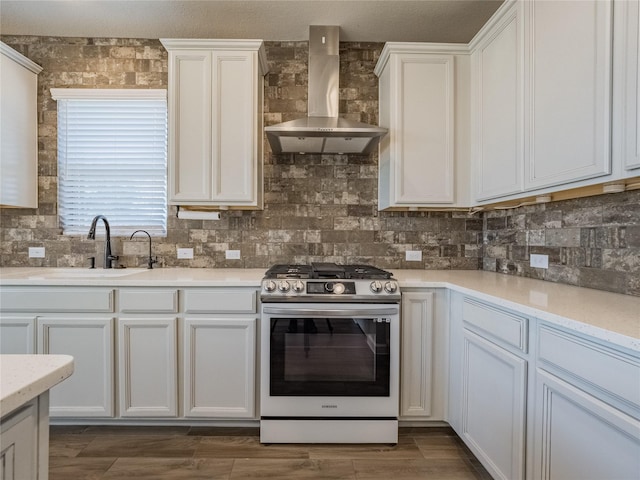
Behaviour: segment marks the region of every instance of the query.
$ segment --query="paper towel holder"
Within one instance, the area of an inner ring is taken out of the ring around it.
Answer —
[[[220,211],[203,210],[199,210],[185,209],[178,206],[176,215],[178,219],[201,220],[220,220]]]

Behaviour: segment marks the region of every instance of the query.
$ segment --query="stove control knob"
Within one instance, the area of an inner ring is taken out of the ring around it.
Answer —
[[[271,292],[275,291],[276,287],[276,283],[272,280],[269,280],[264,282],[264,290],[267,292]]]
[[[375,293],[378,293],[382,291],[382,285],[380,281],[372,281],[370,285],[370,290]]]
[[[393,293],[397,292],[398,286],[396,282],[386,282],[384,288],[387,293]]]
[[[288,281],[284,280],[283,280],[279,282],[278,283],[277,287],[280,292],[288,292],[290,289],[290,285]]]
[[[333,293],[336,294],[341,294],[345,292],[345,285],[342,283],[335,283],[333,286]]]
[[[294,292],[299,293],[304,292],[304,284],[302,281],[298,280],[295,282],[294,283],[292,288]]]

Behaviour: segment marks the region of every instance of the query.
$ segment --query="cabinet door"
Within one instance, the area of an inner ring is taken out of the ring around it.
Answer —
[[[449,363],[448,396],[448,422],[458,435],[462,435],[462,377],[464,354],[464,333],[462,316],[463,296],[456,292],[451,292],[449,311],[449,341],[448,345]]]
[[[255,201],[256,171],[256,138],[262,138],[262,132],[257,131],[258,124],[257,119],[259,113],[255,110],[258,73],[255,68],[256,52],[228,51],[213,51],[213,111],[211,128],[212,132],[212,187],[211,200],[224,203],[240,204],[245,203],[250,204]]]
[[[433,354],[434,350],[433,325],[433,293],[425,292],[418,293],[403,293],[402,299],[401,343],[402,349],[400,389],[401,387],[401,410],[400,415],[404,417],[427,417],[431,416],[432,394]]]
[[[118,322],[119,396],[119,412],[122,417],[175,417],[177,413],[177,318],[120,318]]]
[[[433,203],[452,203],[454,199],[454,55],[419,55],[401,54],[391,60],[391,137],[388,151],[381,151],[381,156],[391,160],[390,179],[390,206],[382,201],[381,208],[392,206],[417,206]],[[388,161],[383,157],[382,162]]]
[[[637,479],[640,471],[640,421],[625,414],[544,370],[538,369],[536,376],[536,390],[534,455],[533,470],[533,479],[564,480]]]
[[[168,93],[169,99],[169,129],[168,138],[169,160],[169,189],[170,201],[176,203],[183,201],[211,201],[211,144],[212,140],[211,121],[211,52],[202,50],[169,51],[170,88]]]
[[[252,41],[162,40],[169,52],[169,142],[170,204],[262,208],[263,197],[262,174],[263,77],[266,64],[262,42]]]
[[[256,343],[255,332],[256,318],[185,318],[184,323],[183,339],[184,343],[184,413],[186,417],[224,417],[253,418],[255,414],[255,355]]]
[[[33,354],[35,351],[35,317],[12,317],[2,316],[0,319],[0,354]]]
[[[475,49],[472,55],[473,123],[473,163],[475,174],[476,200],[483,200],[521,192],[522,188],[523,145],[522,140],[522,93],[523,89],[522,26],[520,11],[515,3],[511,10]]]
[[[27,480],[39,478],[38,473],[38,419],[37,400],[31,402],[16,413],[12,414],[9,418],[3,419],[0,425],[0,479],[5,480]]]
[[[605,175],[611,172],[610,114],[612,57],[612,2],[596,0],[574,1],[539,1],[523,2],[526,40],[525,60],[528,73],[525,83],[525,189],[533,189]]]
[[[50,412],[52,417],[112,417],[114,413],[114,330],[113,318],[95,317],[85,318],[53,317],[38,317],[38,353],[49,354],[66,354],[74,356],[74,374],[64,382],[52,388],[50,395]]]
[[[0,41],[0,117],[7,120],[0,123],[0,190],[0,205],[28,208],[38,208],[38,174],[37,170],[38,144],[37,95],[37,74],[41,71],[40,67]]]
[[[462,368],[462,438],[495,479],[515,480],[524,478],[527,364],[525,360],[514,355],[468,330],[464,328],[464,356]]]
[[[640,6],[638,0],[629,0],[622,3],[626,11],[621,21],[625,23],[625,44],[623,56],[625,70],[622,74],[624,79],[623,96],[623,122],[621,126],[623,141],[622,153],[624,157],[624,165],[627,170],[632,170],[640,168],[640,48]],[[636,171],[631,173],[635,175],[640,174]]]

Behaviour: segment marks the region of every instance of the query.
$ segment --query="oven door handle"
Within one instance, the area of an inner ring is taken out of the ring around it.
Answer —
[[[355,309],[351,310],[337,309],[314,309],[294,308],[296,309],[282,308],[264,307],[263,312],[267,314],[298,316],[311,316],[334,317],[376,317],[382,315],[395,315],[399,313],[398,308],[372,309]]]

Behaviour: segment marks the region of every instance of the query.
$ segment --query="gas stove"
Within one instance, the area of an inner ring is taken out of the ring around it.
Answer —
[[[262,282],[262,289],[261,298],[262,302],[335,302],[398,303],[400,299],[400,292],[398,284],[392,273],[369,265],[340,265],[333,263],[312,263],[308,265],[274,265],[266,272]]]

